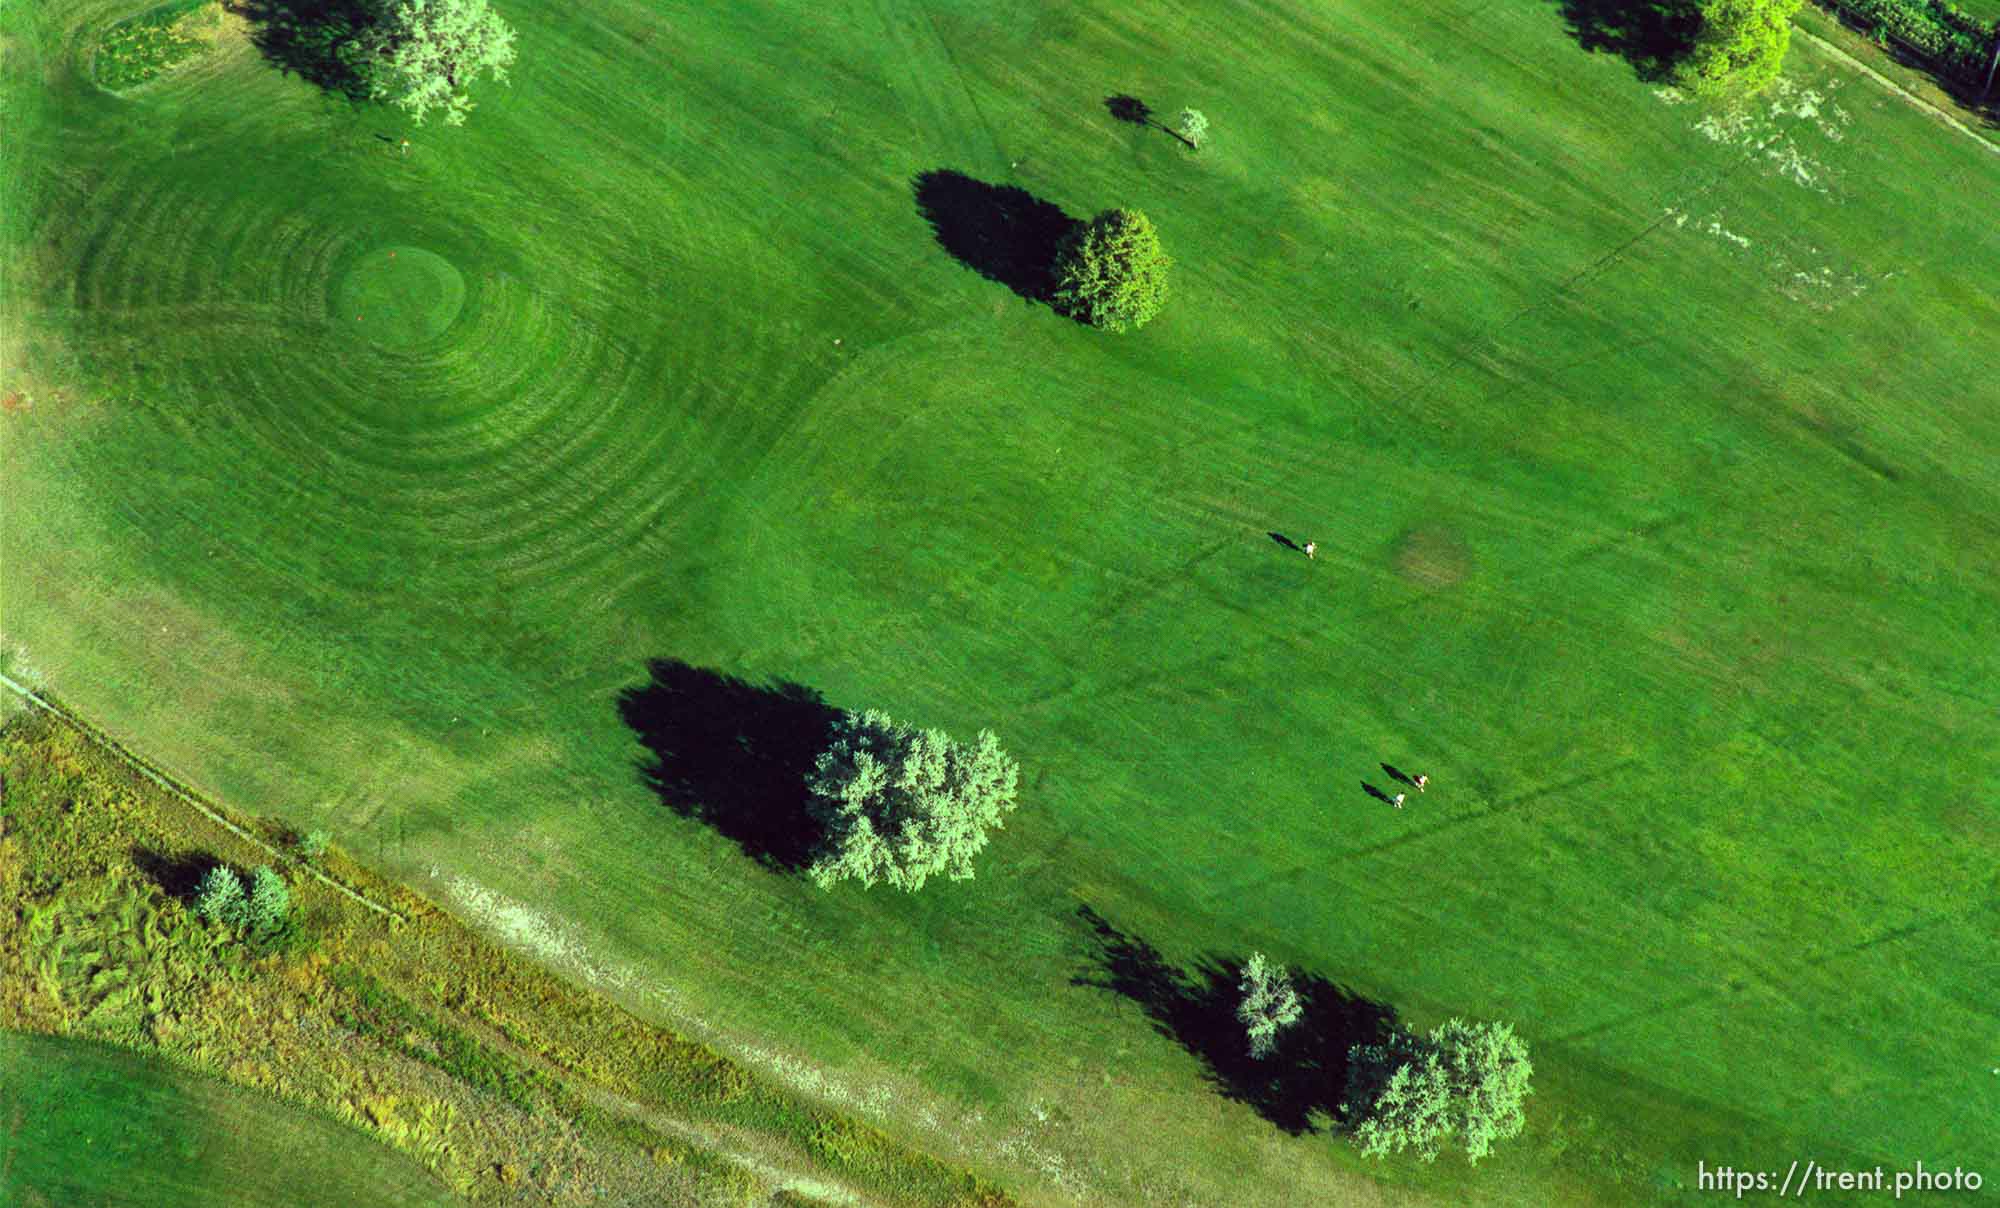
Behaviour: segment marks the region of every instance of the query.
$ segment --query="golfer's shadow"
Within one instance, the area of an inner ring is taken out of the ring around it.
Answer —
[[[1392,765],[1385,762],[1380,765],[1384,773],[1392,779],[1412,787],[1417,787],[1414,778]]]
[[[1283,534],[1271,530],[1267,535],[1275,542],[1288,549],[1303,553],[1303,548],[1291,539]]]
[[[1370,783],[1363,781],[1360,786],[1368,795],[1386,803],[1395,804],[1393,797],[1385,791]]]

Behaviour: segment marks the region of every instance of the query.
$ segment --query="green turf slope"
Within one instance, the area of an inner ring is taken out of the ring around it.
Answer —
[[[154,1208],[223,1204],[376,1206],[444,1204],[452,1199],[422,1167],[355,1130],[258,1094],[176,1070],[166,1063],[93,1043],[0,1030],[0,1203],[30,1208],[42,1205],[142,1205]]]
[[[1447,1200],[1636,1199],[1692,1182],[1697,1161],[2000,1165],[1995,1007],[2000,494],[1994,157],[1799,44],[1783,92],[1738,115],[1704,114],[1577,44],[1554,5],[1362,0],[1349,4],[502,3],[520,33],[520,67],[455,131],[329,98],[239,46],[120,99],[88,86],[76,55],[117,4],[9,8],[7,373],[32,406],[0,414],[0,628],[73,704],[156,758],[239,804],[319,826],[550,954],[582,958],[630,999],[1032,1191],[1243,1204],[1367,1196],[1356,1170]],[[655,656],[809,687],[963,733],[992,725],[1024,764],[1023,806],[968,885],[823,894],[658,805],[615,701]],[[1204,1083],[1198,1062],[1102,980],[1083,904],[1179,960],[1264,949],[1429,1025],[1452,1013],[1517,1022],[1538,1064],[1531,1134],[1480,1166],[1366,1165],[1322,1135],[1288,1136]],[[1178,263],[1167,312],[1125,338],[1087,332],[951,259],[914,205],[914,178],[940,168],[1021,187],[1080,218],[1115,203],[1145,208]],[[1208,113],[1214,135],[1200,155],[1107,113],[1111,93]],[[1383,761],[1432,774],[1434,787],[1400,813],[1361,792]],[[434,272],[387,271],[387,249],[421,249]],[[1320,543],[1314,563],[1277,545],[1270,530]]]

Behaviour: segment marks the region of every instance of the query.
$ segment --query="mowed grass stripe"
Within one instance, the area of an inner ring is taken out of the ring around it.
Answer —
[[[76,548],[11,514],[10,563],[83,567],[110,590],[65,610],[58,586],[8,573],[9,628],[173,764],[228,792],[344,827],[415,872],[437,862],[568,920],[716,1031],[894,1086],[905,1125],[1025,1173],[996,1148],[1040,1101],[1089,1124],[1036,1135],[1098,1187],[1129,1188],[1140,1134],[1188,1186],[1236,1198],[1343,1178],[1355,1161],[1322,1140],[1275,1138],[1116,996],[1068,984],[1091,960],[1080,900],[1181,957],[1261,947],[1390,1002],[1421,1024],[1451,1012],[1519,1018],[1542,1056],[1535,1134],[1479,1172],[1387,1170],[1446,1198],[1545,1203],[1617,1173],[1621,1200],[1684,1178],[1695,1159],[1799,1147],[1886,1159],[1930,1145],[1941,1114],[1865,1111],[1852,1088],[1925,1086],[1992,1108],[1971,1055],[1991,1027],[1972,1006],[1899,1043],[1850,1027],[1820,1052],[1758,1038],[1893,999],[1910,973],[1800,936],[1872,936],[1988,898],[1993,841],[1960,815],[1971,753],[1991,747],[1992,526],[1994,419],[1972,383],[1992,301],[1950,283],[1992,248],[1971,168],[1914,115],[1843,84],[1841,140],[1793,113],[1763,133],[1788,133],[1831,191],[1805,189],[1566,39],[1551,11],[1369,4],[1335,14],[1275,2],[1220,18],[1205,5],[997,12],[735,5],[691,19],[641,5],[518,7],[525,61],[461,131],[423,133],[406,162],[375,137],[380,123],[245,62],[235,90],[159,88],[141,108],[55,91],[61,122],[126,179],[175,182],[132,209],[112,190],[71,187],[88,224],[113,223],[87,301],[133,308],[72,334],[111,388],[90,442],[36,443],[8,479]],[[816,685],[838,704],[878,704],[962,731],[995,724],[1031,770],[1032,797],[975,881],[912,901],[807,892],[647,798],[611,700],[654,654]],[[1079,216],[1120,201],[1150,210],[1180,262],[1174,306],[1137,337],[1098,339],[950,262],[914,210],[910,179],[936,167],[1017,182]],[[274,354],[203,306],[250,297],[320,319],[342,257],[405,242],[452,258],[473,290],[452,334],[418,356],[292,333]],[[1103,113],[1113,91],[1209,111],[1218,136],[1199,156]],[[1440,785],[1400,817],[1358,791],[1382,758],[1437,773]],[[182,602],[170,640],[253,653],[213,670],[128,623],[163,598]],[[50,227],[52,298],[81,254]],[[1277,548],[1266,528],[1322,541],[1316,565]],[[1801,49],[1792,77],[1822,88],[1839,79]],[[1839,292],[1786,284],[1830,266]],[[1791,964],[1824,960],[1833,973],[1787,983]],[[283,685],[269,703],[215,682]]]

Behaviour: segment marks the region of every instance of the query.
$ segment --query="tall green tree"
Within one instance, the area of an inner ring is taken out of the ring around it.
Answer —
[[[1143,325],[1158,313],[1168,296],[1167,274],[1172,262],[1162,248],[1156,229],[1143,212],[1111,208],[1074,230],[1059,248],[1055,263],[1053,300],[1057,308],[1094,326],[1120,332]]]
[[[441,112],[446,125],[461,125],[473,103],[464,91],[483,71],[504,82],[507,68],[515,61],[515,32],[484,0],[399,0],[363,36],[362,60],[370,96],[406,109],[419,126],[431,111]]]
[[[1349,1078],[1344,1107],[1353,1123],[1352,1133],[1366,1155],[1379,1157],[1413,1148],[1425,1161],[1434,1161],[1448,1143],[1458,1140],[1474,1163],[1489,1153],[1494,1141],[1519,1135],[1524,1126],[1523,1100],[1529,1094],[1532,1069],[1525,1045],[1506,1024],[1468,1024],[1454,1018],[1424,1037],[1399,1029],[1380,1045],[1356,1046],[1350,1051]]]
[[[812,812],[825,831],[823,847],[807,872],[823,889],[852,876],[868,887],[880,880],[910,892],[922,887],[929,877],[942,873],[957,881],[973,877],[972,860],[1016,805],[1019,766],[1003,752],[991,731],[981,731],[972,747],[963,746],[938,729],[918,730],[876,710],[841,715],[831,741],[807,779]]]
[[[1701,0],[1701,26],[1688,57],[1682,62],[1677,82],[1699,96],[1752,95],[1765,89],[1778,78],[1790,38],[1792,18],[1804,0]]]
[[[1275,1049],[1277,1033],[1298,1021],[1302,1014],[1302,1007],[1286,968],[1272,963],[1260,952],[1253,952],[1246,963],[1240,985],[1242,997],[1236,1014],[1245,1027],[1251,1056],[1262,1059]]]

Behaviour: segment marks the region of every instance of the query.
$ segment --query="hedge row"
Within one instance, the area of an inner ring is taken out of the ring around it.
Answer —
[[[1878,37],[1892,37],[1929,59],[1934,69],[1972,83],[1983,82],[1992,55],[1995,28],[1970,17],[1945,0],[1825,0],[1829,4]]]

